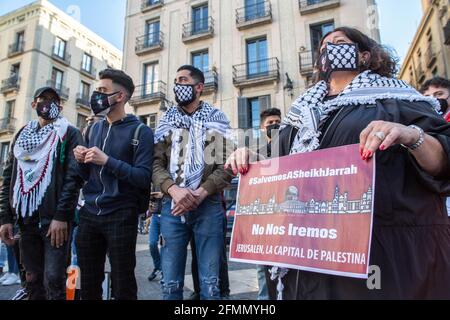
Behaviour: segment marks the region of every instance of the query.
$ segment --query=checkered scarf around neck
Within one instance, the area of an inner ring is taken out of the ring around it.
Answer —
[[[199,186],[202,178],[205,164],[204,154],[206,135],[207,131],[215,132],[227,138],[231,138],[231,130],[229,122],[224,113],[202,101],[200,108],[191,116],[184,114],[175,106],[171,107],[162,118],[158,127],[155,133],[155,143],[160,142],[172,132],[172,139],[170,166],[170,173],[174,181],[176,181],[177,172],[179,168],[178,163],[182,146],[182,135],[184,130],[189,130],[189,136],[187,145],[184,149],[186,152],[184,164],[181,175],[183,180],[179,187],[188,188],[195,191]]]
[[[358,75],[344,90],[339,96],[334,99],[328,101],[324,101],[328,93],[328,87],[326,81],[320,81],[297,99],[292,105],[290,110],[283,121],[282,128],[288,125],[294,126],[298,131],[293,143],[290,154],[294,154],[313,151],[319,148],[319,138],[321,134],[320,125],[324,123],[332,112],[346,106],[365,104],[375,104],[377,100],[386,99],[395,99],[408,101],[412,102],[417,101],[423,101],[428,102],[439,114],[439,102],[433,98],[424,96],[401,80],[383,77],[369,70]]]
[[[57,149],[58,142],[63,142],[68,130],[69,124],[67,119],[60,117],[54,122],[39,129],[39,122],[35,120],[28,123],[21,132],[16,142],[13,150],[15,158],[17,159],[17,177],[14,188],[13,202],[13,206],[22,217],[30,216],[36,212],[44,197],[46,191],[51,182],[53,167]]]

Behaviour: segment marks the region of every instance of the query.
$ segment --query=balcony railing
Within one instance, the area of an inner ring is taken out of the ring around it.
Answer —
[[[18,41],[20,42],[16,42],[10,45],[9,44],[8,53],[8,57],[10,58],[17,55],[21,54],[24,52],[25,42],[23,41]]]
[[[162,0],[142,0],[141,7],[141,12],[146,12],[163,6],[164,5],[164,1]]]
[[[55,53],[55,46],[53,46],[52,51],[52,58],[53,58],[58,61],[66,65],[70,65],[71,57],[71,55],[66,52],[64,52],[63,56],[61,56],[57,53]]]
[[[80,72],[88,77],[93,78],[91,79],[96,79],[97,74],[97,70],[91,66],[90,70],[85,69],[82,63],[80,67]]]
[[[66,87],[56,83],[56,82],[52,80],[48,80],[50,81],[47,81],[47,86],[54,88],[57,92],[62,100],[68,100],[69,96],[70,89]]]
[[[132,98],[129,102],[131,106],[138,106],[146,104],[163,100],[165,98],[167,91],[167,86],[165,82],[161,81],[157,81],[150,83],[146,84],[137,86],[134,94]]]
[[[218,75],[216,71],[215,70],[212,70],[204,72],[205,79],[204,90],[205,93],[212,92],[217,92],[218,88]]]
[[[433,67],[432,66],[435,62],[437,58],[436,52],[435,51],[431,43],[429,43],[428,46],[428,48],[425,54],[427,66],[429,68]]]
[[[17,119],[13,118],[2,118],[4,119],[0,119],[0,132],[3,133],[13,133],[15,132]]]
[[[11,77],[2,81],[0,89],[1,93],[5,94],[11,92],[18,91],[20,88],[20,77],[16,76],[12,76],[14,77]]]
[[[84,94],[78,93],[77,95],[76,104],[85,107],[90,108],[90,98],[89,96]]]
[[[243,29],[251,27],[257,25],[266,23],[270,23],[272,20],[272,10],[270,1],[266,0],[261,0],[261,1],[253,5],[243,7],[236,10],[236,24],[238,29]]]
[[[155,51],[160,50],[163,48],[164,44],[164,33],[162,32],[157,32],[153,33],[150,33],[136,38],[136,41],[135,52],[139,55]]]
[[[233,66],[233,81],[234,85],[238,87],[255,85],[273,81],[278,81],[280,77],[280,67],[278,58],[270,58],[256,61],[248,62],[247,63]]]
[[[314,70],[315,58],[314,53],[311,51],[304,51],[299,53],[299,64],[300,74],[303,76],[307,76],[305,77],[311,76]]]
[[[196,20],[189,23],[183,24],[183,33],[182,38],[184,42],[188,42],[196,40],[208,38],[214,36],[214,19],[211,17],[207,17],[209,18]]]
[[[302,15],[316,12],[327,9],[335,8],[340,6],[340,0],[299,0],[299,6],[300,12]]]

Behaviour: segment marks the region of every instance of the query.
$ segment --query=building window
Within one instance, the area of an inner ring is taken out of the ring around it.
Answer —
[[[193,35],[204,32],[208,30],[208,4],[207,4],[192,8],[192,13]]]
[[[1,156],[0,160],[2,165],[7,162],[10,147],[10,143],[8,142],[3,142],[1,145],[1,149],[0,158]]]
[[[66,41],[62,40],[61,38],[57,37],[55,41],[55,44],[53,54],[63,59],[65,58],[66,45]]]
[[[209,55],[208,50],[207,50],[199,52],[193,53],[192,54],[192,65],[204,72],[207,72],[209,69]]]
[[[266,15],[265,9],[265,5],[264,0],[245,0],[245,17],[246,21],[247,21],[263,17]]]
[[[437,77],[438,75],[438,69],[436,66],[432,71],[433,77]]]
[[[11,65],[10,73],[10,77],[13,78],[15,78],[19,76],[20,70],[20,63],[16,63],[16,64]]]
[[[24,40],[24,35],[25,35],[24,31],[21,31],[16,33],[16,40],[14,46],[15,52],[18,52],[23,50]]]
[[[330,32],[334,30],[334,22],[327,22],[325,23],[318,24],[312,25],[310,26],[311,40],[311,47],[313,55],[313,61],[316,61],[317,57],[316,56],[320,48],[320,43],[323,37]]]
[[[87,125],[87,116],[82,114],[77,114],[77,127],[81,132]]]
[[[59,70],[60,69],[53,68],[52,70],[52,74],[51,78],[54,86],[55,86],[56,89],[60,90],[62,89],[63,79],[63,75],[64,75],[63,71]]]
[[[151,115],[147,115],[139,116],[140,121],[150,127],[152,130],[156,130],[157,122],[157,114],[149,114]]]
[[[81,81],[80,88],[80,95],[83,99],[88,100],[89,100],[90,96],[90,92],[91,88],[90,84],[83,81]]]
[[[82,69],[90,73],[92,69],[92,56],[88,55],[89,54],[84,53],[82,63]]]
[[[260,133],[260,127],[261,123],[260,120],[260,116],[261,112],[271,107],[271,99],[270,95],[265,95],[257,97],[249,98],[239,98],[238,103],[238,109],[239,128],[246,129],[253,128],[253,137],[259,137]]]
[[[256,76],[260,76],[266,74],[268,71],[268,59],[267,40],[265,37],[259,39],[251,40],[247,41],[246,49],[247,53],[247,74],[249,77]]]
[[[146,24],[146,28],[145,32],[146,36],[145,38],[146,44],[145,42],[146,47],[150,47],[159,44],[160,40],[160,21],[158,20],[154,20],[152,21],[147,21]]]
[[[4,114],[4,118],[7,119],[12,119],[14,114],[15,104],[15,100],[11,100],[9,101],[8,102],[7,100]]]
[[[144,96],[153,94],[158,92],[159,72],[159,67],[158,63],[150,63],[148,64],[144,64],[144,73],[143,77],[144,83],[144,89],[143,94]]]

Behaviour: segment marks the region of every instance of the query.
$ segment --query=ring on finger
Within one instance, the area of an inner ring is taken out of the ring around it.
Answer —
[[[377,131],[379,132],[376,132],[372,135],[378,138],[379,140],[384,141],[386,137],[385,133],[381,131]]]

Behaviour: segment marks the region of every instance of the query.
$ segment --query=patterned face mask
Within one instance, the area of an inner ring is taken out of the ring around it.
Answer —
[[[195,85],[191,85],[187,84],[188,85],[180,84],[175,84],[174,91],[175,95],[175,99],[179,106],[186,106],[192,103],[196,98],[196,94],[194,89]]]
[[[58,117],[60,113],[60,108],[56,101],[43,101],[37,103],[36,111],[38,116],[44,119],[49,121],[58,118]]]
[[[317,65],[319,69],[320,75],[320,79],[327,81],[329,80],[332,73],[338,71],[359,71],[359,63],[358,46],[355,44],[337,44],[327,43],[326,47],[323,51],[318,60]]]

